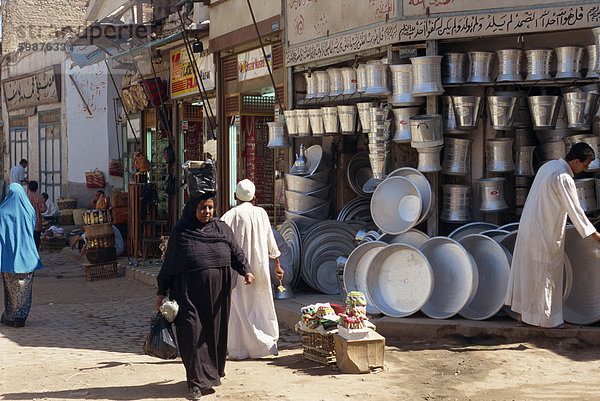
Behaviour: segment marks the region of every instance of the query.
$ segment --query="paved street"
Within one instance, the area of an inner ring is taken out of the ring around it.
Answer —
[[[492,337],[478,338],[442,338],[435,341],[387,341],[385,370],[377,374],[357,375],[342,374],[333,367],[323,366],[303,358],[299,336],[289,331],[283,331],[280,341],[280,355],[276,357],[228,363],[226,369],[227,376],[215,393],[204,397],[208,400],[338,400],[357,399],[390,400],[537,399],[597,399],[600,392],[600,350],[569,339],[528,342],[508,341]],[[180,360],[165,361],[142,355],[142,345],[153,313],[154,287],[125,277],[92,282],[85,280],[83,268],[66,253],[42,255],[46,269],[36,274],[34,284],[34,304],[25,328],[0,327],[0,400],[181,400],[186,395],[185,372]]]

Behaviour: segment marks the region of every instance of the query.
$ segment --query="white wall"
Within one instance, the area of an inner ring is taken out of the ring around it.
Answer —
[[[253,23],[246,0],[231,0],[219,4],[210,8],[210,27],[209,38],[213,39],[241,28],[252,25]],[[281,5],[281,0],[255,0],[251,2],[256,22],[263,21],[275,16],[282,14]],[[256,36],[253,36],[247,40],[254,40]],[[283,29],[282,25],[279,29]]]

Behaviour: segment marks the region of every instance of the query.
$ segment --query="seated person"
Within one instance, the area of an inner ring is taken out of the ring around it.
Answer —
[[[99,210],[109,209],[110,198],[109,198],[107,194],[106,196],[103,190],[98,190],[94,199],[90,202],[91,209],[101,209]]]
[[[116,255],[119,256],[123,254],[124,250],[124,241],[122,236],[118,228],[112,225],[115,237],[115,241]],[[87,249],[87,242],[85,238],[85,234],[82,235],[75,239],[72,244],[70,248],[74,250],[78,245],[80,241],[83,241],[83,245],[81,249],[80,255],[85,256]]]
[[[59,210],[55,202],[50,199],[48,194],[44,192],[44,193],[41,194],[45,201],[47,209],[46,212],[42,213],[42,218],[45,220],[55,221],[57,218],[60,214]]]

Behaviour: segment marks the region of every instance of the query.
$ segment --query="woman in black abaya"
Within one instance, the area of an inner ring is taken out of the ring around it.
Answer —
[[[186,370],[189,393],[187,399],[199,399],[203,393],[209,392],[212,387],[220,385],[220,377],[224,377],[227,345],[227,332],[230,304],[232,270],[245,277],[245,284],[251,284],[254,279],[246,258],[236,241],[230,228],[223,222],[213,217],[214,211],[214,195],[204,194],[191,198],[186,205],[182,216],[174,228],[169,240],[164,262],[157,279],[158,285],[156,304],[158,310],[167,294],[180,305],[175,321],[179,351]]]

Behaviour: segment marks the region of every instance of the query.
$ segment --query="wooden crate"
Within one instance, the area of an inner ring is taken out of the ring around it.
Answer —
[[[303,356],[308,359],[327,365],[336,363],[334,339],[334,334],[328,334],[324,335],[317,332],[311,332],[300,329],[299,332],[302,338]]]
[[[358,340],[348,340],[336,334],[334,336],[336,363],[340,371],[346,373],[367,373],[378,370],[383,368],[384,364],[385,338],[372,330],[366,338]]]
[[[86,280],[91,281],[106,279],[115,278],[119,278],[119,272],[118,265],[116,261],[112,262],[97,264],[86,264],[84,265],[86,273]]]

